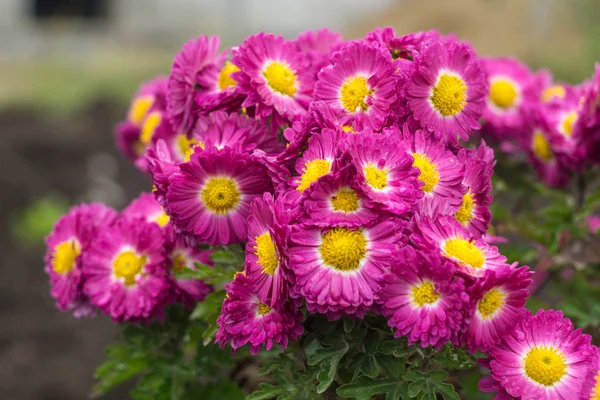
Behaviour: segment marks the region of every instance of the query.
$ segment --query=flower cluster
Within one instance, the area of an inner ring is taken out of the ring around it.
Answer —
[[[600,127],[600,65],[598,65],[592,78],[577,85],[553,81],[551,74],[545,70],[533,72],[516,60],[507,58],[483,59],[483,68],[487,74],[489,89],[483,119],[483,136],[500,143],[503,149],[512,154],[519,153],[525,154],[543,181],[550,187],[562,187],[566,185],[573,174],[581,173],[590,165],[599,163]]]
[[[245,244],[245,266],[225,288],[227,293],[218,322],[217,343],[235,349],[248,344],[252,353],[295,340],[302,333],[305,313],[322,313],[332,320],[342,317],[361,318],[368,312],[384,316],[397,337],[406,337],[410,344],[440,348],[447,343],[490,354],[482,363],[492,371],[481,383],[482,389],[517,398],[576,398],[589,388],[596,348],[559,313],[550,311],[533,316],[524,308],[532,273],[527,266],[508,263],[486,235],[491,219],[491,178],[496,158],[485,142],[469,147],[464,143],[484,120],[484,128],[497,136],[518,137],[534,116],[542,127],[531,130],[531,154],[544,164],[560,162],[554,155],[554,140],[570,160],[577,157],[578,146],[567,146],[570,140],[588,140],[596,122],[594,97],[599,89],[595,84],[578,90],[574,109],[564,106],[573,95],[570,89],[544,90],[546,75],[534,75],[516,61],[479,59],[471,45],[433,31],[399,36],[390,28],[374,30],[362,40],[346,41],[329,30],[303,33],[292,41],[265,32],[248,37],[239,47],[221,50],[219,38],[202,36],[188,42],[176,56],[169,78],[158,78],[143,85],[134,98],[126,122],[119,124],[116,134],[120,149],[153,179],[153,196],[145,194],[117,216],[116,211],[92,212],[82,205],[63,218],[49,238],[48,268],[59,307],[72,310],[84,303],[110,314],[116,321],[142,321],[158,315],[166,303],[177,301],[192,305],[212,289],[201,281],[176,280],[171,272],[209,261],[199,246]],[[543,117],[568,115],[588,111],[587,115],[550,125]]]

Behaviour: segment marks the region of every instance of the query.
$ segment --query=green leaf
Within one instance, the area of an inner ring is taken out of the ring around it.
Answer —
[[[206,346],[213,342],[215,336],[218,330],[217,319],[220,313],[215,313],[207,316],[206,321],[208,325],[202,336],[202,341],[204,346]]]
[[[261,383],[259,386],[259,390],[254,392],[245,398],[247,400],[263,400],[272,399],[285,392],[284,388],[265,383]]]
[[[317,376],[319,383],[317,386],[317,393],[323,393],[330,387],[337,374],[337,370],[339,363],[349,349],[348,343],[344,340],[340,340],[336,343],[336,347],[326,347],[316,350],[314,354],[307,361],[309,365],[320,365],[320,369]]]
[[[185,268],[182,271],[174,272],[174,276],[178,279],[194,279],[203,280],[208,283],[213,285],[226,283],[232,280],[236,270],[220,267],[219,266],[213,267],[204,264],[194,263],[196,269]]]
[[[92,397],[97,397],[107,392],[118,385],[132,378],[146,369],[148,366],[147,360],[140,354],[133,354],[121,344],[116,344],[107,348],[107,353],[108,359],[96,369],[95,376],[98,382],[94,385]]]
[[[465,370],[473,368],[476,364],[475,359],[470,355],[460,348],[456,348],[448,344],[443,349],[435,355],[433,361],[442,367],[446,369],[450,369]]]
[[[405,371],[406,364],[405,359],[393,357],[392,355],[377,355],[377,362],[382,368],[385,372],[388,377],[398,378],[399,379]]]
[[[235,265],[239,265],[241,262],[237,255],[230,251],[213,251],[210,256],[211,260],[216,264]]]
[[[220,290],[209,294],[202,302],[198,303],[189,318],[193,320],[198,319],[202,319],[213,313],[219,313],[226,295],[225,290]]]
[[[370,400],[374,395],[381,394],[387,394],[390,400],[396,400],[400,398],[400,392],[398,388],[402,383],[394,378],[374,379],[364,376],[362,376],[353,382],[339,386],[336,391],[337,395],[343,398],[347,398],[361,400]]]
[[[433,400],[437,400],[437,394],[441,395],[446,400],[460,400],[458,395],[452,385],[444,382],[448,375],[443,371],[430,371],[426,373],[413,371],[406,373],[403,377],[403,379],[410,382],[408,389],[408,394],[410,398],[414,398],[421,394],[421,399]]]
[[[375,378],[379,375],[380,371],[379,367],[373,355],[367,355],[364,357],[359,365],[359,370],[365,375],[371,378]]]

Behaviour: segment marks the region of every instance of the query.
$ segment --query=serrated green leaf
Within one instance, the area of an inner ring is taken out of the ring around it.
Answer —
[[[362,376],[353,382],[342,385],[337,388],[336,392],[340,397],[361,400],[368,400],[377,394],[384,394],[391,395],[390,399],[398,399],[397,395],[398,391],[397,387],[401,385],[398,380],[390,378],[378,379],[374,379],[364,376]]]
[[[391,377],[399,379],[405,371],[406,363],[404,359],[400,358],[393,357],[392,355],[377,355],[377,362],[383,369],[388,377]]]
[[[141,354],[136,354],[131,352],[121,344],[116,344],[107,348],[107,353],[108,359],[96,369],[95,376],[97,381],[92,390],[92,396],[98,396],[107,392],[113,388],[134,377],[148,367],[147,359]]]
[[[350,333],[355,326],[356,322],[354,319],[347,317],[346,316],[343,320],[343,326],[344,330],[346,333]]]
[[[317,362],[320,362],[320,369],[317,378],[318,382],[317,389],[317,393],[323,393],[330,387],[337,374],[337,370],[339,363],[349,349],[348,343],[341,341],[340,344],[341,347],[331,348],[324,348],[317,351],[312,360],[313,364],[308,365],[316,365]]]
[[[473,368],[476,364],[474,357],[473,357],[460,348],[456,348],[448,344],[439,352],[434,356],[433,361],[439,365],[447,369],[467,370]]]
[[[448,375],[445,371],[430,371],[426,373],[412,371],[407,373],[403,377],[403,379],[410,382],[408,389],[408,394],[410,398],[414,398],[420,395],[422,399],[435,400],[437,399],[437,394],[439,394],[446,400],[459,400],[459,397],[451,384],[444,382]]]
[[[372,378],[376,378],[380,373],[380,369],[373,355],[366,355],[362,360],[359,365],[359,369],[362,373],[368,377]]]
[[[211,343],[212,343],[218,330],[217,319],[220,313],[215,313],[206,317],[207,327],[202,336],[202,342],[205,347]]]
[[[259,390],[254,392],[245,398],[247,400],[265,400],[272,399],[285,392],[284,388],[265,383],[261,383],[259,386]]]
[[[220,290],[209,294],[203,301],[197,304],[190,316],[191,320],[204,318],[211,314],[220,312],[223,302],[225,298],[226,294],[224,290]]]

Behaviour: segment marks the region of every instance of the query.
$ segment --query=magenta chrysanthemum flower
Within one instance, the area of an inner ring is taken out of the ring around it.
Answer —
[[[470,290],[471,296],[471,323],[468,330],[466,344],[470,352],[481,351],[486,351],[491,347],[499,343],[504,336],[513,329],[516,324],[527,314],[524,308],[526,299],[529,295],[527,288],[532,282],[531,277],[532,273],[527,266],[518,267],[514,266],[506,266],[486,274],[482,281],[476,283],[475,287]]]
[[[312,97],[312,81],[311,72],[304,69],[302,55],[297,49],[294,42],[287,41],[281,36],[275,36],[271,34],[260,33],[246,38],[243,44],[234,52],[233,63],[242,70],[231,75],[238,83],[238,91],[248,96],[243,102],[242,107],[256,106],[256,117],[260,119],[265,118],[275,113],[275,117],[282,116],[290,120],[295,116],[305,114]]]
[[[117,322],[145,320],[152,317],[167,295],[169,287],[165,261],[164,237],[158,225],[153,223],[148,223],[142,218],[121,218],[110,227],[102,230],[83,257],[84,289],[92,304],[103,310]]]
[[[408,152],[414,158],[413,164],[419,171],[418,181],[420,182],[423,196],[418,204],[419,212],[430,216],[437,212],[448,209],[457,209],[460,205],[466,190],[462,183],[464,172],[464,167],[458,160],[456,156],[446,149],[444,145],[434,139],[432,134],[419,130],[411,133],[406,123],[401,133],[397,127],[390,130],[402,138],[402,143]]]
[[[541,83],[523,63],[511,58],[483,58],[482,67],[487,75],[489,89],[483,116],[486,131],[493,133],[501,139],[511,138],[525,129],[528,122],[527,112],[538,100],[539,93],[541,89]]]
[[[590,366],[588,371],[587,378],[583,386],[581,391],[582,395],[580,398],[582,400],[596,400],[600,399],[600,350],[596,347],[596,355],[595,359],[590,362]]]
[[[161,206],[166,207],[166,195],[169,184],[169,177],[179,170],[180,160],[175,159],[165,140],[159,139],[154,148],[150,148],[146,157],[152,177],[153,187],[153,194]]]
[[[424,196],[421,187],[421,182],[417,179],[419,175],[419,169],[413,166],[414,159],[402,144],[400,138],[389,135],[370,134],[365,132],[359,135],[352,135],[348,137],[350,155],[357,172],[360,187],[372,202],[381,204],[383,208],[399,215],[406,213]]]
[[[206,147],[205,150],[196,148],[189,161],[179,165],[180,170],[171,176],[166,198],[166,203],[172,223],[180,230],[192,236],[199,242],[206,242],[214,245],[235,243],[244,241],[247,233],[246,224],[250,203],[254,198],[272,190],[272,185],[265,168],[245,153],[241,153],[229,147],[219,150],[213,147]]]
[[[591,337],[581,333],[580,329],[574,330],[571,321],[563,316],[562,312],[551,310],[539,310],[535,316],[529,316],[521,320],[514,329],[505,335],[502,342],[489,351],[490,359],[491,377],[503,387],[508,394],[516,398],[545,400],[572,399],[580,398],[583,385],[596,351],[595,347],[590,344]]]
[[[332,65],[325,67],[319,73],[314,94],[315,99],[323,101],[332,108],[344,115],[344,125],[353,126],[353,121],[357,119],[369,121],[361,123],[375,129],[381,128],[391,113],[391,106],[396,100],[396,94],[397,90],[391,56],[378,45],[370,45],[364,42],[351,42],[332,55],[331,59]]]
[[[365,194],[355,184],[356,170],[351,166],[347,166],[337,173],[324,176],[306,190],[302,200],[303,209],[305,213],[304,220],[306,224],[324,228],[334,226],[349,228],[363,226],[376,219],[379,215],[378,210],[367,206],[368,201]]]
[[[493,152],[483,141],[477,150],[471,150],[461,149],[457,156],[460,163],[464,165],[464,170],[463,185],[467,188],[467,192],[462,196],[462,200],[458,209],[452,213],[457,221],[459,222],[477,238],[481,237],[488,229],[492,216],[489,207],[492,201],[491,191],[492,187],[491,178],[495,161],[493,158]],[[492,161],[486,160],[486,152],[491,152],[492,156]]]
[[[567,185],[569,181],[569,171],[558,158],[551,138],[552,134],[541,124],[534,124],[533,127],[526,131],[521,140],[521,146],[527,154],[529,160],[544,183],[550,187],[563,187]]]
[[[192,246],[188,246],[185,240],[181,235],[177,235],[173,228],[168,226],[166,236],[166,244],[167,266],[171,273],[183,272],[186,269],[196,270],[195,264],[198,263],[206,265],[213,265],[210,256],[211,252],[208,250],[202,250]],[[180,279],[172,275],[171,279],[175,300],[182,303],[188,307],[192,308],[196,302],[200,302],[213,290],[211,286],[199,279]]]
[[[50,276],[51,294],[56,300],[57,308],[62,311],[71,311],[76,318],[95,314],[94,307],[90,306],[89,301],[82,288],[83,283],[82,272],[82,255],[88,251],[91,243],[103,228],[112,224],[117,217],[117,212],[101,204],[92,204],[90,205],[82,205],[72,208],[69,213],[61,217],[55,224],[52,231],[46,239],[47,251],[45,257],[45,271]]]
[[[455,262],[456,271],[466,276],[478,278],[483,277],[487,270],[495,270],[506,264],[506,258],[499,253],[496,247],[490,246],[482,239],[475,240],[472,234],[467,230],[453,217],[439,216],[433,218],[421,218],[417,223],[421,236],[414,234],[411,238],[416,245],[426,251],[437,251],[444,257]]]
[[[256,198],[251,204],[248,219],[248,240],[246,246],[245,274],[253,284],[256,293],[261,302],[269,306],[273,307],[287,297],[287,285],[285,277],[287,266],[287,242],[289,235],[288,227],[289,221],[282,203],[274,200],[271,194],[267,193],[261,197]]]
[[[235,278],[227,287],[227,296],[223,303],[222,309],[217,321],[219,327],[215,341],[223,349],[228,342],[234,351],[249,343],[251,354],[257,354],[264,346],[266,350],[270,350],[274,344],[280,344],[283,348],[287,347],[289,340],[294,341],[304,331],[302,323],[303,317],[301,312],[293,306],[291,302],[281,298],[275,308],[260,302],[254,286],[246,276],[240,273]]]
[[[398,232],[403,225],[398,221],[389,219],[381,222],[375,222],[363,227],[353,229],[337,227],[326,229],[297,225],[292,228],[291,242],[289,247],[290,267],[294,274],[294,296],[305,298],[309,312],[325,313],[329,319],[339,318],[343,314],[362,317],[378,298],[385,273],[388,268],[395,250]]]
[[[471,130],[480,128],[479,119],[484,109],[487,90],[485,75],[481,68],[473,50],[466,43],[450,40],[431,42],[422,46],[419,57],[415,58],[415,73],[406,90],[409,108],[414,113],[413,117],[425,129],[434,133],[437,139],[450,143],[456,143],[458,137],[466,141]]]
[[[143,218],[148,222],[152,222],[158,224],[161,228],[165,228],[169,222],[170,219],[156,199],[154,195],[150,193],[142,193],[138,198],[134,200],[123,210],[122,214],[124,217],[135,218]]]
[[[391,273],[387,275],[380,294],[379,309],[382,314],[389,318],[388,323],[390,327],[395,328],[395,337],[407,336],[409,344],[418,343],[423,347],[433,346],[439,349],[446,343],[450,341],[457,344],[465,325],[463,313],[468,307],[469,297],[465,291],[464,282],[459,278],[455,280],[452,272],[454,268],[450,261],[444,259],[438,254],[429,254],[416,250],[410,246],[403,246],[396,258],[397,262],[392,264]]]
[[[306,68],[312,72],[312,77],[316,82],[319,71],[329,63],[329,56],[334,49],[342,45],[342,38],[339,33],[331,31],[326,27],[315,32],[309,30],[302,33],[294,40],[295,45],[298,51],[302,52],[305,56],[307,65]]]
[[[203,73],[212,73],[214,69],[219,68],[215,65],[222,65],[227,56],[227,52],[219,54],[220,40],[217,36],[204,36],[189,40],[175,57],[168,83],[167,102],[167,108],[173,125],[176,131],[186,133],[192,128],[195,122],[195,114],[196,108],[194,99],[196,90],[206,88],[201,85]]]
[[[365,40],[370,43],[374,42],[383,44],[390,52],[393,59],[403,59],[414,60],[413,52],[419,49],[422,44],[428,42],[442,38],[438,32],[434,30],[431,31],[417,32],[398,37],[392,27],[389,26],[382,29],[378,28],[371,32],[367,33]]]

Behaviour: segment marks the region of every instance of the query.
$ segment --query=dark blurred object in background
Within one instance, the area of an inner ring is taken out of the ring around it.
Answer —
[[[36,19],[46,19],[58,17],[82,18],[89,19],[107,18],[108,0],[29,0],[32,8],[32,13]]]

